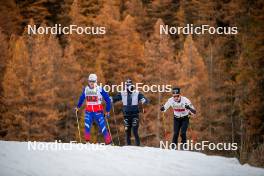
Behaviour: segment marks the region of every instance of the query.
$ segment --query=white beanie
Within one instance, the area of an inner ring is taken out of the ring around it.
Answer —
[[[88,78],[88,81],[92,81],[97,82],[97,78],[96,74],[90,74]]]

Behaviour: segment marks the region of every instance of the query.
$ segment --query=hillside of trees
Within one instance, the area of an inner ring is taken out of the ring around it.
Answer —
[[[100,83],[109,85],[118,84],[130,77],[135,82],[141,82],[147,85],[158,84],[169,84],[182,87],[182,94],[188,97],[196,107],[198,113],[196,118],[191,118],[188,137],[196,141],[207,140],[213,142],[238,142],[238,151],[205,151],[206,153],[237,157],[243,163],[248,162],[253,165],[264,166],[264,71],[264,61],[263,57],[264,49],[264,37],[263,33],[264,25],[264,2],[260,0],[222,0],[218,1],[190,0],[62,0],[11,0],[0,2],[0,123],[0,140],[6,140],[29,141],[27,140],[48,141],[60,140],[66,142],[78,139],[78,135],[74,110],[83,86],[87,84],[88,73],[97,73]],[[171,93],[154,93],[148,92],[144,94],[152,102],[144,107],[145,113],[142,112],[139,132],[144,146],[159,146],[159,140],[172,139],[172,111],[166,112],[165,120],[159,110],[161,105],[170,97]],[[52,26],[57,23],[66,26],[73,24],[84,26],[105,26],[107,30],[106,35],[28,35],[26,29],[27,24],[35,24],[39,26]],[[189,24],[218,26],[238,26],[238,35],[159,35],[159,27],[162,23],[172,26],[182,26]],[[118,136],[121,141],[121,146],[125,144],[123,120],[121,109],[121,104],[115,104],[115,113],[111,112],[110,124],[114,142],[118,144]],[[103,141],[94,126],[93,133],[93,141]],[[81,127],[83,133],[83,122]]]

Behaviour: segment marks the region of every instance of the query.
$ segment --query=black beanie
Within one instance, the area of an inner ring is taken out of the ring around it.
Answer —
[[[180,88],[176,87],[175,86],[172,90],[172,93],[175,94],[180,94]]]

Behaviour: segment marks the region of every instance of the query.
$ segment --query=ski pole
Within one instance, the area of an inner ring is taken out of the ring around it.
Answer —
[[[142,103],[142,107],[143,121],[144,127],[144,131],[146,138],[146,145],[148,145],[148,138],[147,133],[147,129],[145,121],[145,111],[144,106]]]
[[[78,111],[75,111],[76,118],[77,122],[78,130],[79,138],[80,144],[82,142],[81,139],[80,129],[79,124],[78,115]]]
[[[106,119],[105,117],[107,125],[107,126],[111,139],[112,143],[115,145],[112,139],[112,136],[110,128],[108,121],[107,117]]]
[[[117,133],[118,143],[120,147],[120,140],[119,135],[119,131],[117,127],[117,124],[115,115],[114,104],[112,105],[113,109],[112,107],[113,111],[113,116],[114,120]]]

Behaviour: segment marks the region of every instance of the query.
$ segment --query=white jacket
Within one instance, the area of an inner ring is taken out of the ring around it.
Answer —
[[[165,112],[168,108],[172,107],[174,111],[174,116],[178,117],[179,118],[184,116],[189,115],[190,111],[191,110],[186,109],[185,106],[185,105],[189,105],[192,109],[195,109],[193,105],[191,103],[189,99],[183,96],[181,96],[179,102],[176,102],[173,97],[169,98],[167,102],[166,102],[164,106],[165,110],[164,110]]]

